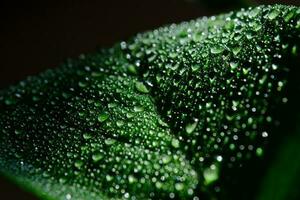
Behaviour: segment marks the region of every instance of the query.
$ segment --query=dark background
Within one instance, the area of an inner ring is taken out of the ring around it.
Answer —
[[[37,2],[30,0],[19,2],[13,1],[5,2],[1,1],[0,6],[0,89],[23,79],[27,76],[36,74],[46,69],[55,67],[69,57],[76,57],[80,54],[90,52],[94,50],[98,47],[108,47],[119,41],[127,39],[139,32],[156,28],[162,25],[184,21],[207,15],[211,15],[245,6],[263,4],[271,4],[276,3],[297,5],[300,6],[300,0],[205,0],[111,0],[88,0],[76,1],[66,0],[62,1],[46,0]],[[0,199],[21,200],[34,199],[31,195],[24,192],[2,178],[0,178]]]

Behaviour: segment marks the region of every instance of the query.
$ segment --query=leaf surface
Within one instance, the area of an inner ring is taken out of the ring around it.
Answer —
[[[265,161],[273,159],[269,155],[269,149],[283,136],[279,130],[291,130],[285,127],[289,124],[282,114],[293,109],[299,111],[298,107],[291,103],[297,101],[294,93],[298,91],[296,78],[292,76],[298,73],[295,67],[298,51],[300,27],[299,8],[288,6],[275,5],[257,7],[206,18],[199,19],[177,25],[170,25],[153,31],[140,34],[126,42],[122,42],[110,49],[87,55],[81,55],[78,59],[69,60],[56,69],[47,71],[37,76],[30,77],[16,85],[0,92],[0,172],[43,199],[232,199],[246,197],[250,199],[259,188],[252,183],[258,182],[268,167]]]

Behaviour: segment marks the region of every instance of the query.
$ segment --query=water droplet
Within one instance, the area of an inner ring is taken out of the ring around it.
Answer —
[[[252,9],[249,13],[249,17],[251,18],[254,18],[259,14],[260,10],[260,8],[256,8]]]
[[[62,93],[63,98],[67,99],[70,98],[71,95],[65,92]]]
[[[118,105],[115,103],[109,103],[108,106],[108,108],[114,108]]]
[[[61,184],[66,183],[67,180],[64,178],[59,178],[59,183],[63,183]]]
[[[268,133],[265,131],[263,132],[262,133],[262,137],[268,137]]]
[[[134,114],[129,112],[127,114],[126,112],[126,117],[129,118],[135,117],[134,116]]]
[[[173,192],[169,194],[169,198],[172,199],[176,198],[175,197],[175,194]]]
[[[128,71],[131,73],[136,75],[137,73],[137,71],[134,65],[129,65],[128,67]]]
[[[220,46],[216,46],[212,48],[211,49],[211,53],[214,54],[219,54],[223,52],[224,50],[224,48]]]
[[[162,160],[164,164],[166,164],[170,162],[171,162],[171,156],[167,155],[166,155],[164,156],[163,156]]]
[[[156,188],[160,189],[163,185],[160,181],[157,181],[155,184]]]
[[[105,140],[105,144],[107,145],[111,145],[115,143],[117,141],[115,139],[109,138]]]
[[[283,103],[287,103],[288,102],[288,98],[287,97],[283,97],[282,100]]]
[[[292,52],[291,50],[292,55],[297,56],[298,52],[297,54],[298,50],[298,48],[295,44],[292,48]]]
[[[219,175],[219,170],[217,166],[213,164],[210,167],[205,169],[203,173],[203,176],[205,180],[205,184],[208,185],[209,185],[216,181],[217,179],[218,181]]]
[[[83,165],[84,164],[82,160],[77,160],[74,164],[74,166],[78,169],[80,169]]]
[[[113,176],[107,175],[106,176],[106,180],[109,182],[113,180]]]
[[[136,84],[135,85],[137,90],[142,93],[149,93],[149,91],[145,85],[141,82],[136,82]]]
[[[16,135],[21,135],[22,134],[22,130],[16,129],[15,132]]]
[[[13,105],[17,102],[16,101],[14,98],[8,97],[10,98],[6,98],[4,101],[5,104],[9,106],[9,105]]]
[[[100,161],[104,156],[102,153],[99,152],[92,155],[92,157],[93,161],[96,162]]]
[[[88,133],[84,133],[83,136],[84,139],[87,140],[91,138],[91,135]]]
[[[158,121],[159,125],[161,125],[163,127],[168,127],[168,124],[163,121],[163,120],[159,118]]]
[[[140,112],[144,111],[144,108],[141,106],[134,106],[134,112]]]
[[[280,13],[277,9],[273,9],[267,16],[270,20],[272,20],[276,18]]]
[[[185,128],[185,129],[188,134],[191,134],[195,129],[197,127],[198,121],[197,120],[193,123],[188,123]]]
[[[230,62],[230,66],[232,70],[234,70],[238,67],[238,63],[236,62]]]
[[[118,127],[122,127],[124,124],[125,123],[121,120],[118,120],[116,123],[116,124]]]
[[[98,117],[98,121],[102,123],[102,122],[106,121],[109,117],[109,115],[105,112],[101,113]]]
[[[40,99],[40,97],[34,95],[33,97],[32,95],[32,99],[34,102],[38,102]]]
[[[230,150],[235,150],[235,144],[231,143],[229,146]]]
[[[239,46],[235,47],[232,49],[232,51],[234,55],[238,55],[242,48]]]
[[[137,181],[137,180],[133,175],[129,175],[128,178],[129,183],[133,183]]]
[[[284,17],[285,22],[289,22],[295,15],[295,14],[294,10],[287,12]]]
[[[220,162],[223,160],[223,157],[219,155],[216,157],[216,159],[219,163]]]
[[[263,155],[263,149],[259,147],[259,148],[256,149],[256,154],[259,158],[260,157]]]
[[[79,87],[83,88],[87,86],[87,83],[85,82],[80,81],[79,84],[78,82]]]
[[[65,196],[66,200],[71,200],[72,197],[71,194],[68,194]]]
[[[193,72],[197,71],[200,67],[200,65],[198,64],[194,64],[196,65],[192,65],[192,70]]]
[[[179,140],[173,138],[171,143],[174,148],[179,148]]]
[[[182,183],[176,183],[175,185],[175,189],[178,191],[180,191],[184,189],[184,184]]]
[[[250,69],[247,69],[243,68],[242,71],[244,75],[247,75],[249,73]]]

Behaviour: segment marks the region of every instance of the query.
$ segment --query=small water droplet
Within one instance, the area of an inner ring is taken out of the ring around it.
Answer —
[[[113,177],[109,175],[106,175],[106,180],[109,182],[113,180]]]
[[[134,117],[134,114],[129,112],[125,114],[127,115],[126,116],[128,119]]]
[[[105,140],[105,144],[107,145],[111,145],[115,143],[117,141],[115,139],[109,138]]]
[[[135,86],[138,91],[142,93],[149,93],[149,91],[145,85],[141,82],[136,82]]]
[[[118,120],[116,123],[116,124],[118,127],[122,127],[124,124],[125,123],[121,120]]]
[[[234,55],[238,55],[239,53],[242,49],[240,46],[236,46],[238,47],[234,47],[232,50],[232,52]]]
[[[259,158],[260,157],[263,155],[263,149],[259,147],[259,148],[256,149],[256,154]]]
[[[129,65],[128,67],[128,71],[131,73],[136,75],[137,73],[136,67],[133,65]]]
[[[217,179],[218,181],[219,175],[219,171],[218,167],[214,164],[213,163],[210,167],[205,169],[203,173],[203,176],[205,180],[205,184],[208,185],[209,185],[216,181]]]
[[[10,98],[6,98],[4,101],[5,104],[9,106],[9,105],[13,105],[16,104],[16,100],[14,98],[8,97]]]
[[[224,48],[220,46],[214,46],[214,47],[210,49],[212,50],[210,50],[212,54],[219,54],[223,52],[224,50]]]
[[[171,156],[167,155],[166,155],[164,156],[163,156],[162,160],[164,164],[166,164],[170,162],[171,160]]]
[[[191,134],[195,129],[197,127],[198,121],[197,120],[193,123],[188,123],[185,128],[185,129],[188,134]]]
[[[67,194],[65,198],[67,199],[65,200],[71,200],[72,197],[71,194]]]
[[[179,148],[179,140],[173,138],[171,143],[174,148]]]
[[[137,180],[133,175],[129,175],[128,178],[129,183],[133,183],[137,181]]]
[[[117,104],[115,103],[109,103],[108,106],[108,108],[113,108],[117,106]]]
[[[144,108],[141,106],[134,106],[134,112],[140,112],[144,111]]]
[[[40,97],[34,95],[33,97],[32,95],[32,99],[34,102],[38,102],[40,99]]]
[[[223,157],[219,155],[216,157],[216,159],[219,163],[220,162],[223,160]]]
[[[259,14],[260,10],[260,8],[256,8],[252,9],[249,13],[249,17],[251,18],[254,18]]]
[[[98,152],[99,153],[94,153],[92,156],[93,161],[96,162],[97,162],[104,158],[104,155],[102,153]]]
[[[192,70],[193,72],[197,71],[200,67],[200,65],[198,64],[194,64],[196,65],[192,65]]]
[[[84,139],[87,140],[91,138],[91,135],[88,133],[84,133],[83,136]]]
[[[98,117],[98,121],[102,123],[103,122],[107,120],[109,118],[109,114],[105,113],[107,112],[102,112]]]
[[[83,88],[87,86],[87,83],[85,82],[80,81],[79,84],[78,82],[79,87]]]
[[[84,164],[82,160],[77,160],[74,164],[74,166],[78,169],[80,169],[83,165]]]
[[[184,189],[184,184],[182,183],[176,183],[175,185],[175,189],[178,191],[180,191]]]
[[[233,71],[234,70],[238,67],[238,63],[236,62],[230,62],[230,67]]]
[[[21,135],[22,134],[22,130],[16,129],[15,132],[16,135]]]
[[[280,13],[277,9],[273,9],[267,16],[270,20],[272,20],[276,18]]]
[[[262,133],[262,137],[268,137],[268,133],[265,131],[263,132]]]

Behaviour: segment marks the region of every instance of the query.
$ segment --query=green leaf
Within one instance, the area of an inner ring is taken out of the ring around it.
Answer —
[[[265,175],[262,182],[259,195],[257,199],[262,200],[275,200],[294,199],[298,199],[300,194],[299,190],[300,176],[300,157],[299,150],[300,138],[299,123],[297,123],[295,133],[286,137],[282,143],[278,146],[278,152],[271,162],[271,166]],[[299,116],[297,116],[297,122],[299,122]]]
[[[298,189],[299,183],[300,162],[299,149],[299,144],[300,140],[298,135],[298,138],[291,138],[283,144],[279,151],[280,152],[272,166],[268,172],[265,179],[262,183],[261,194],[258,199],[263,200],[275,200],[294,199],[298,199],[300,194]]]
[[[32,192],[42,199],[225,199],[250,199],[256,195],[262,179],[271,167],[273,150],[284,136],[283,131],[294,132],[291,128],[297,123],[291,119],[300,111],[296,98],[298,72],[297,65],[300,29],[300,9],[295,7],[277,5],[256,7],[208,18],[204,18],[160,28],[154,31],[140,34],[128,41],[115,46],[110,49],[87,55],[81,55],[78,59],[69,60],[56,69],[47,71],[37,76],[30,77],[16,85],[0,92],[0,172],[24,188]],[[263,188],[268,188],[268,180]]]

